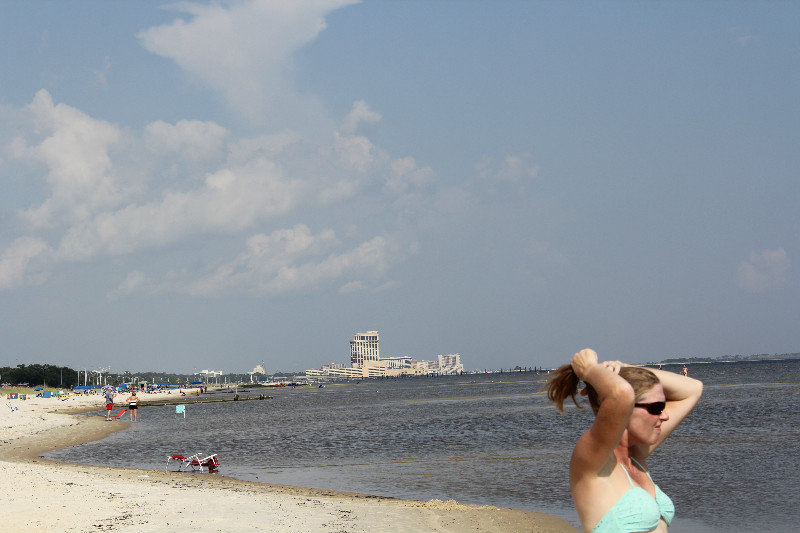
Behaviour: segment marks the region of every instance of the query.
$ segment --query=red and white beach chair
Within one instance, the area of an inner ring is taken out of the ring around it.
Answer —
[[[197,453],[190,456],[184,456],[179,454],[175,454],[168,456],[167,465],[165,471],[168,469],[170,463],[174,461],[178,463],[178,471],[186,470],[190,468],[194,471],[202,471],[205,469],[210,473],[216,472],[220,464],[217,454],[212,454],[201,458],[202,453]]]

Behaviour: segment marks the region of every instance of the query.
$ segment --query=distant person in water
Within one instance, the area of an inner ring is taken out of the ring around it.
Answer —
[[[139,398],[135,389],[131,394],[127,399],[130,419],[131,422],[137,421],[138,413],[138,406]]]
[[[594,350],[584,349],[574,355],[570,363],[559,368],[547,386],[548,397],[563,412],[563,402],[569,397],[577,404],[576,396],[581,380],[586,384],[580,395],[587,395],[595,415],[594,423],[577,441],[570,460],[570,487],[584,533],[615,533],[650,532],[665,533],[675,513],[674,505],[668,496],[658,488],[650,476],[646,461],[651,453],[660,445],[694,408],[702,393],[702,382],[678,374],[628,365],[617,361],[600,362]]]
[[[682,372],[681,370],[682,375],[687,376],[688,376],[688,369],[686,365],[683,365]]]

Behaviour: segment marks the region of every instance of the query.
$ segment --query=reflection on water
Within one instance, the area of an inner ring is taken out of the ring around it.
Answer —
[[[187,419],[175,415],[174,407],[147,407],[141,410],[141,420],[131,430],[117,433],[103,441],[53,453],[52,457],[75,462],[162,470],[167,454],[210,452],[220,454],[223,474],[248,480],[343,490],[412,499],[453,499],[463,502],[521,508],[554,513],[577,525],[567,483],[568,458],[577,436],[592,423],[591,410],[569,407],[566,415],[559,414],[540,392],[547,377],[528,374],[495,375],[370,381],[319,388],[278,389],[270,392],[273,400],[187,405]],[[789,531],[800,516],[793,503],[799,481],[777,465],[793,466],[799,453],[797,427],[799,362],[779,363],[692,365],[692,375],[706,382],[704,397],[694,413],[649,462],[657,483],[674,499],[678,513],[671,532]],[[769,521],[760,513],[769,508]]]

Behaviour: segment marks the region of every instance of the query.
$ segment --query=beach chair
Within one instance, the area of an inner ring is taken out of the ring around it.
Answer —
[[[178,471],[182,471],[184,467],[188,467],[191,462],[198,459],[201,453],[199,453],[189,456],[185,456],[181,454],[174,454],[167,457],[167,464],[165,467],[165,471],[167,471],[171,462],[177,462],[178,466]]]
[[[177,462],[178,466],[178,471],[183,471],[190,468],[194,471],[202,471],[206,468],[210,474],[214,472],[218,469],[220,463],[217,454],[212,454],[201,458],[202,453],[197,453],[193,455],[187,456],[179,454],[175,454],[168,456],[165,471],[167,471],[171,462]]]
[[[204,467],[210,473],[214,473],[218,468],[220,464],[217,454],[213,454],[202,458],[195,459],[190,462],[190,465],[193,470],[198,470],[203,471]]]

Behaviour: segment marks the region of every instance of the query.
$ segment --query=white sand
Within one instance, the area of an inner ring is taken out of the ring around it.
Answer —
[[[68,412],[105,409],[102,396],[74,397],[66,400],[38,398],[25,400],[7,400],[4,393],[0,410],[0,532],[32,532],[79,533],[99,531],[132,532],[287,532],[291,533],[426,532],[563,533],[577,531],[562,519],[535,512],[436,501],[422,502],[368,496],[349,493],[245,482],[216,475],[106,468],[49,462],[38,455],[50,450],[102,438],[111,432],[128,427],[128,422],[105,422],[103,417],[74,416]],[[141,400],[176,399],[175,395],[140,394]],[[124,406],[125,394],[115,398],[119,406]],[[12,412],[8,404],[19,408]]]

